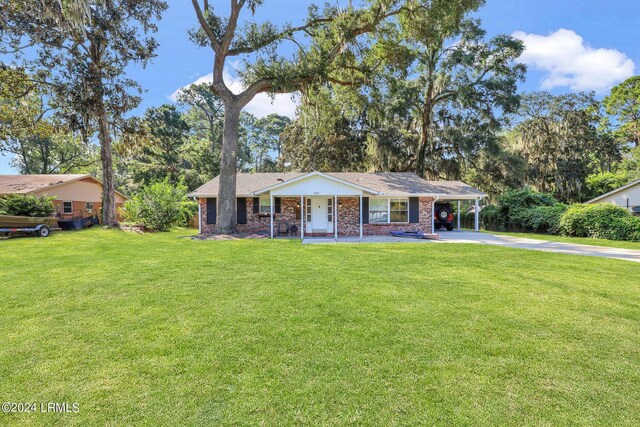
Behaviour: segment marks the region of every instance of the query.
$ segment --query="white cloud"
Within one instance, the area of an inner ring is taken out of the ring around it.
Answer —
[[[295,115],[296,103],[290,94],[278,94],[272,99],[267,93],[260,93],[242,110],[253,114],[257,117],[263,117],[275,113],[293,118]],[[225,70],[223,77],[228,87],[233,93],[238,94],[243,90],[243,86],[240,80],[229,73]],[[181,87],[168,96],[171,101],[176,102],[180,90],[193,84],[208,83],[212,82],[212,73],[201,77],[189,84]]]
[[[624,53],[614,49],[594,48],[585,43],[584,39],[572,30],[560,29],[548,35],[528,34],[521,31],[513,32],[513,36],[523,41],[526,48],[520,60],[533,69],[541,70],[546,73],[541,83],[542,89],[551,89],[559,87],[568,87],[573,91],[592,90],[599,92],[605,92],[617,83],[633,75],[635,67],[633,61]]]

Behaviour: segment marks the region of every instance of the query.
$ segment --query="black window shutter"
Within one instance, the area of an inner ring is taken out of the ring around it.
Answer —
[[[258,197],[254,197],[253,200],[253,213],[259,213],[260,205],[260,198]]]
[[[419,223],[419,198],[417,197],[410,197],[409,200],[409,222],[412,223]]]
[[[217,202],[216,198],[207,198],[207,208],[206,206],[207,212],[206,221],[208,225],[215,224],[216,224],[216,202]]]
[[[237,224],[246,224],[247,222],[247,207],[246,198],[240,197],[241,198],[237,198]]]
[[[364,224],[368,224],[369,222],[369,198],[367,197],[363,197],[362,200],[362,210],[363,208],[362,217],[362,223]]]
[[[275,204],[274,213],[281,213],[281,198],[279,197],[277,197],[273,200],[275,200]]]

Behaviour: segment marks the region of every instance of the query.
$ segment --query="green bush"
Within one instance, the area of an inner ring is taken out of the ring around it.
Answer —
[[[563,216],[560,222],[560,230],[563,235],[569,236],[598,238],[614,240],[625,240],[634,232],[628,228],[634,222],[633,218],[627,210],[614,204],[604,203],[599,204],[581,205],[578,204],[570,206]]]
[[[123,207],[123,215],[125,222],[141,224],[148,228],[160,231],[167,231],[175,227],[186,225],[197,209],[197,204],[186,197],[187,189],[182,183],[173,186],[166,180],[143,187],[140,192],[127,201]]]
[[[488,205],[481,210],[479,215],[480,219],[481,226],[485,229],[490,230],[502,230],[504,227],[504,218],[500,207],[496,205]]]
[[[629,216],[623,219],[623,224],[625,228],[626,232],[625,240],[633,241],[636,242],[640,242],[640,216]]]
[[[566,205],[558,203],[558,204],[550,206],[537,206],[526,211],[527,213],[523,223],[524,228],[531,231],[544,233],[557,234],[559,230],[562,217],[568,208]]]
[[[506,228],[514,228],[526,229],[530,214],[529,210],[541,206],[552,206],[560,203],[550,194],[537,192],[527,188],[510,191],[498,197],[498,205],[500,206]]]
[[[567,207],[562,205],[550,194],[537,192],[527,188],[517,190],[511,190],[497,198],[497,204],[485,207],[481,212],[481,221],[484,228],[491,230],[500,230],[545,231],[557,228],[558,217]],[[550,208],[539,210],[537,208]]]
[[[37,196],[29,194],[14,194],[0,198],[0,214],[20,216],[39,217],[47,217],[53,215],[56,210],[55,206],[52,201],[56,197],[41,196]]]

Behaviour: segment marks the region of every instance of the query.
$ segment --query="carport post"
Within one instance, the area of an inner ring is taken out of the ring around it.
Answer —
[[[457,202],[457,230],[460,230],[461,226],[460,213],[461,213],[460,208],[461,210],[461,203],[459,199]]]
[[[479,200],[477,197],[475,200],[475,207],[474,211],[475,221],[475,231],[478,232],[479,232]]]
[[[435,203],[439,198],[439,196],[435,196],[432,202],[431,219],[431,234],[434,234],[435,232]]]
[[[360,200],[359,198],[360,207],[359,211],[360,213],[359,234],[359,238],[361,242],[363,235],[363,224],[362,199],[362,194],[360,194]]]
[[[338,199],[337,195],[334,195],[334,201],[333,205],[334,209],[334,226],[335,230],[334,231],[335,235],[335,239],[337,242],[338,234]]]

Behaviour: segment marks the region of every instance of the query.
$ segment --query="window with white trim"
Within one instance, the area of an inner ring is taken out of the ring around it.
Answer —
[[[92,212],[94,208],[94,202],[85,202],[85,210],[88,212]]]
[[[390,209],[390,213],[389,217],[391,223],[403,223],[409,221],[408,209],[409,203],[408,199],[390,199],[389,203]]]
[[[271,211],[271,199],[268,197],[265,198],[263,197],[260,198],[259,212],[262,213],[270,213]]]
[[[73,212],[73,206],[71,201],[63,201],[63,214],[72,214]]]
[[[378,223],[407,223],[409,220],[409,200],[405,198],[395,198],[391,199],[377,198],[371,198],[369,201],[369,223],[375,224]]]

